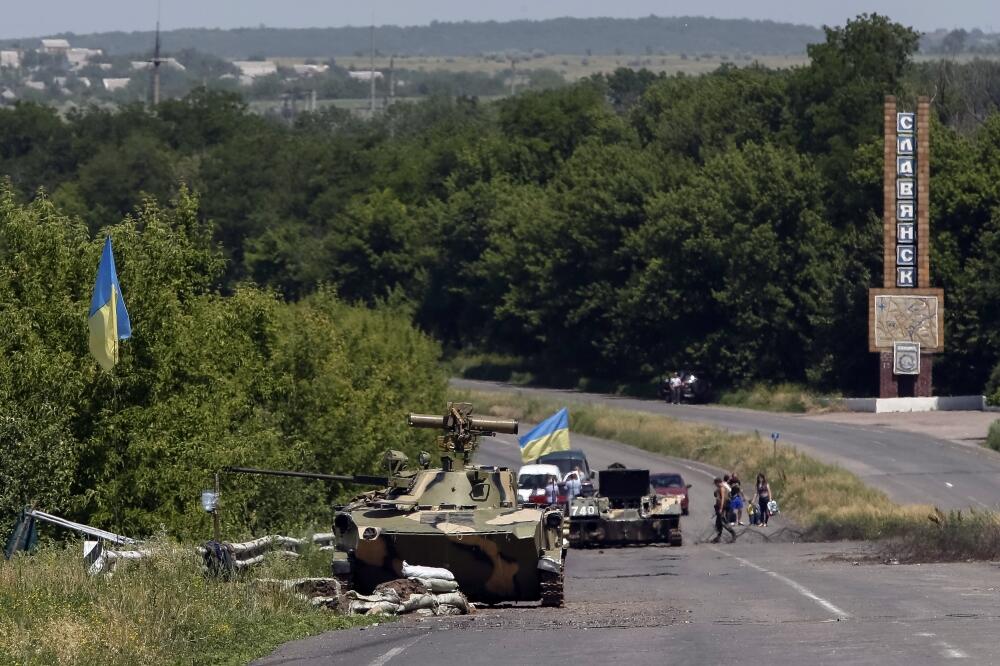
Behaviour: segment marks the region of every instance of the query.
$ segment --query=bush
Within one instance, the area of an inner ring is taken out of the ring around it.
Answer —
[[[996,451],[1000,451],[1000,420],[996,420],[990,425],[987,436],[986,443],[988,447]]]
[[[797,384],[784,383],[779,385],[756,384],[749,388],[728,390],[720,395],[719,402],[724,405],[769,411],[802,413],[839,410],[839,397],[822,395],[812,390]]]
[[[437,345],[410,325],[408,313],[383,306],[371,310],[343,304],[325,289],[296,304],[286,304],[273,293],[245,284],[226,296],[216,291],[225,261],[210,241],[212,228],[200,221],[197,200],[185,191],[168,207],[148,202],[122,223],[111,228],[124,299],[133,323],[133,338],[123,343],[120,361],[112,373],[101,372],[87,350],[87,315],[103,234],[93,239],[80,221],[65,217],[44,197],[23,206],[0,184],[0,435],[0,539],[9,528],[8,518],[26,504],[138,537],[164,527],[178,538],[208,534],[208,518],[197,505],[200,493],[220,466],[239,465],[360,473],[376,471],[380,451],[389,447],[414,452],[421,439],[406,431],[405,411],[440,410],[444,392]],[[330,502],[344,490],[314,481],[291,485],[272,479],[225,479],[226,537],[328,521]]]

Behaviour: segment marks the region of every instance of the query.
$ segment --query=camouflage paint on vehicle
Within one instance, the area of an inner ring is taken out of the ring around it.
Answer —
[[[468,464],[480,436],[497,432],[517,433],[516,420],[472,417],[471,404],[449,404],[449,413],[444,416],[411,415],[409,421],[412,426],[441,428],[444,432],[438,443],[443,452],[441,467],[407,470],[398,461],[388,488],[360,495],[346,506],[338,507],[334,520],[335,548],[332,572],[345,584],[367,594],[379,583],[401,577],[403,563],[445,567],[454,574],[461,590],[472,600],[489,602],[542,600],[543,605],[561,605],[565,548],[562,513],[557,509],[517,508],[515,474],[508,468]],[[462,456],[462,465],[456,465],[452,455]]]

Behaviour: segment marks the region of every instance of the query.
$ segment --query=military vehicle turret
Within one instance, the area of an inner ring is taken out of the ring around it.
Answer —
[[[441,430],[437,443],[442,453],[440,467],[431,467],[429,454],[421,454],[419,468],[408,468],[406,457],[397,451],[386,453],[387,478],[290,473],[307,477],[359,483],[378,481],[382,488],[361,494],[345,505],[335,507],[333,573],[345,588],[369,594],[379,583],[401,577],[403,562],[450,569],[468,599],[490,603],[540,600],[543,606],[562,606],[564,561],[563,514],[558,508],[518,508],[515,473],[506,467],[472,465],[471,458],[481,436],[518,433],[517,420],[473,416],[470,403],[450,403],[444,415],[409,414],[409,426]]]
[[[681,506],[679,498],[658,495],[650,488],[649,470],[636,470],[613,467],[599,472],[599,487],[596,496],[575,498],[569,507],[569,543],[576,547],[640,544],[664,542],[674,546],[682,546],[682,536],[680,528]]]

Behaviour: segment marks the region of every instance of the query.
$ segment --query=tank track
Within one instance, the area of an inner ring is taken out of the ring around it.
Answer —
[[[564,574],[561,570],[558,574],[545,571],[540,571],[541,603],[541,607],[551,607],[560,608],[564,606]]]

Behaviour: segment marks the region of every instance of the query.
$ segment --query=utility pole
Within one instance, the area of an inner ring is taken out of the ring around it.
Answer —
[[[373,22],[371,26],[370,39],[370,67],[369,71],[370,83],[370,102],[369,106],[370,116],[374,119],[375,113],[375,102],[376,88],[374,62],[375,52],[375,27]]]
[[[160,50],[161,46],[160,39],[160,24],[158,18],[156,26],[156,32],[153,58],[149,61],[152,69],[151,90],[151,103],[154,108],[158,106],[160,101],[160,66],[163,61],[160,56]]]
[[[394,66],[394,54],[390,57],[389,72],[389,102],[390,106],[394,101],[395,91]]]
[[[516,79],[517,76],[516,71],[516,58],[512,56],[511,59],[511,70],[510,93],[511,98],[515,95]]]

